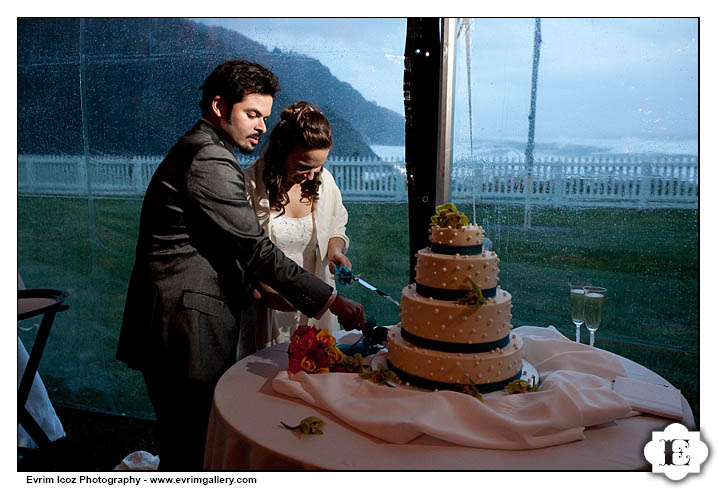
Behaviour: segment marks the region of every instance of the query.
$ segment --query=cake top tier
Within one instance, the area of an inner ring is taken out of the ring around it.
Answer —
[[[484,231],[482,227],[475,224],[469,224],[467,216],[457,209],[453,203],[448,203],[436,207],[437,214],[431,217],[431,221],[430,234],[429,238],[431,243],[451,247],[474,247],[480,245],[484,238]],[[476,253],[481,253],[479,249]]]
[[[467,225],[459,228],[455,228],[432,226],[430,230],[429,239],[431,243],[457,247],[473,246],[481,244],[484,238],[484,230],[481,226],[475,225]]]

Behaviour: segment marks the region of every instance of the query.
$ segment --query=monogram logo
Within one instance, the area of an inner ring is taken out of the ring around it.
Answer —
[[[690,455],[687,454],[687,450],[689,446],[689,440],[683,439],[660,439],[659,441],[664,443],[665,447],[664,450],[665,462],[660,464],[660,466],[673,465],[688,466],[690,463]]]
[[[653,432],[652,440],[644,446],[644,456],[652,465],[652,473],[664,473],[670,480],[680,480],[686,477],[688,473],[699,473],[701,464],[707,459],[708,447],[700,438],[700,432],[690,432],[681,424],[675,423],[670,425],[663,432]]]

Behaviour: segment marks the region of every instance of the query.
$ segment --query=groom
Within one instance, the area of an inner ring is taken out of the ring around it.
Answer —
[[[232,152],[233,147],[246,154],[251,153],[265,132],[274,97],[279,89],[278,79],[265,67],[245,61],[229,61],[218,66],[203,83],[201,101],[202,119],[176,143],[156,170],[146,192],[141,213],[135,263],[130,280],[116,358],[142,372],[158,422],[160,470],[198,470],[202,468],[205,440],[214,387],[222,374],[234,363],[241,310],[251,301],[255,280],[268,284],[305,315],[318,319],[329,309],[346,329],[365,329],[363,306],[337,294],[336,290],[286,257],[264,234],[248,202],[243,174]]]

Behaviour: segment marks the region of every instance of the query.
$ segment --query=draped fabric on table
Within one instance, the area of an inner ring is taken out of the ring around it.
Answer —
[[[273,380],[272,387],[281,394],[299,398],[309,404],[334,413],[351,426],[378,438],[394,443],[407,443],[424,434],[460,445],[490,449],[530,449],[558,445],[583,439],[584,428],[635,415],[627,401],[612,390],[611,381],[617,376],[625,376],[626,372],[617,355],[568,340],[554,328],[520,327],[513,330],[524,338],[525,358],[539,371],[541,378],[541,391],[512,395],[501,392],[485,395],[483,401],[461,393],[450,391],[424,391],[379,386],[354,375],[344,373],[308,374],[302,372],[292,375],[283,370]]]

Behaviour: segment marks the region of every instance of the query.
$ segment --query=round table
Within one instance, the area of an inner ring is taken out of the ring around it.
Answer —
[[[643,456],[643,447],[651,439],[653,431],[660,431],[674,421],[644,414],[585,429],[585,439],[563,445],[531,450],[493,450],[459,446],[424,435],[407,444],[392,444],[355,429],[331,413],[309,405],[298,399],[284,396],[274,391],[271,384],[278,371],[288,368],[287,344],[267,348],[238,362],[223,375],[217,385],[209,424],[205,457],[205,469],[214,470],[613,470],[650,470],[650,465]],[[324,436],[305,435],[282,428],[280,421],[294,424],[309,416],[317,416],[325,421]],[[628,376],[667,384],[663,378],[635,362],[621,358]],[[683,425],[695,431],[692,411],[683,397]]]

